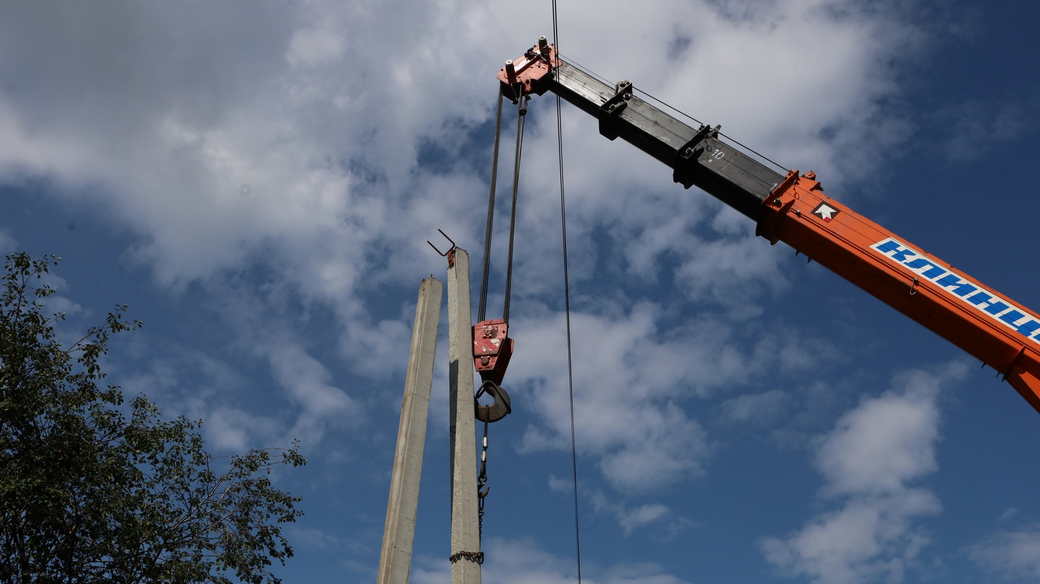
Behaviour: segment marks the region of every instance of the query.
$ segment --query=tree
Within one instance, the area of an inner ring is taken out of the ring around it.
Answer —
[[[65,315],[47,313],[44,300],[55,292],[42,279],[57,259],[51,256],[35,259],[22,252],[7,255],[0,290],[0,583],[108,583],[281,582],[270,570],[273,559],[283,564],[294,552],[280,529],[303,515],[297,508],[300,499],[272,486],[271,471],[278,465],[296,467],[307,463],[295,447],[282,451],[252,450],[219,466],[205,450],[199,422],[186,419],[164,420],[154,404],[141,395],[126,403],[120,387],[106,383],[101,363],[111,337],[141,326],[125,319],[126,306],[118,306],[104,321],[67,348],[59,342],[54,327]]]

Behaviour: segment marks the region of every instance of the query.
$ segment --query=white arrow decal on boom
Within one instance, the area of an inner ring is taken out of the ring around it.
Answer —
[[[840,211],[824,203],[821,203],[811,212],[825,221],[831,221]]]

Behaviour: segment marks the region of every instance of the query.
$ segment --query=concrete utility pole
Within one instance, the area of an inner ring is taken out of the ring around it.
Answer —
[[[442,283],[431,276],[422,280],[419,289],[399,424],[383,537],[377,584],[407,584],[409,577],[426,432],[442,294]]]
[[[480,584],[481,578],[480,566],[483,560],[480,550],[476,477],[475,416],[472,352],[472,326],[470,309],[469,256],[465,250],[456,248],[448,252],[448,308],[450,361],[449,368],[451,422],[451,451],[452,477],[451,540],[452,584]]]

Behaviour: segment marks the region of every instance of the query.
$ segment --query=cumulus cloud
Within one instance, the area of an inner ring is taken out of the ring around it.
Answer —
[[[575,422],[579,448],[600,458],[600,470],[613,484],[624,489],[645,490],[701,473],[710,448],[702,425],[689,417],[674,400],[714,388],[727,379],[741,374],[740,360],[733,347],[697,341],[697,334],[708,334],[708,330],[692,331],[687,339],[673,339],[675,343],[646,340],[658,336],[658,308],[644,305],[627,314],[609,318],[586,314],[571,315],[575,341],[575,377],[580,381],[575,388]],[[540,319],[516,319],[523,343],[511,366],[513,383],[531,386],[529,405],[544,422],[533,424],[524,435],[521,451],[564,448],[569,442],[569,414],[565,370],[565,354],[558,350],[563,323],[557,314]],[[718,375],[706,374],[707,364],[711,363]]]
[[[645,503],[630,505],[620,498],[613,499],[604,491],[593,488],[583,488],[582,500],[587,501],[596,513],[605,514],[615,520],[627,538],[637,529],[652,525],[656,526],[655,539],[670,540],[696,523],[691,520],[678,514],[669,506],[659,503]],[[574,483],[569,479],[560,478],[550,473],[548,480],[548,485],[551,491],[570,494]]]
[[[67,316],[73,316],[85,312],[85,308],[66,295],[69,290],[67,280],[52,271],[43,275],[40,279],[40,283],[50,287],[55,293],[43,299],[42,302],[46,310],[53,314],[63,314]],[[2,250],[3,244],[2,238],[3,234],[0,232],[0,250]]]
[[[268,440],[277,435],[282,430],[278,422],[268,417],[256,415],[238,408],[220,405],[205,414],[205,423],[203,427],[208,444],[221,451],[241,452],[263,445],[259,440]]]
[[[548,478],[548,485],[550,489],[555,492],[570,492],[573,487],[573,482],[571,479],[561,478],[551,473]]]
[[[45,176],[54,182],[53,196],[93,203],[114,223],[137,236],[129,256],[150,267],[158,284],[175,290],[199,281],[215,296],[242,270],[257,266],[288,296],[329,310],[342,332],[341,350],[358,375],[387,376],[380,363],[407,339],[407,318],[372,307],[444,265],[422,243],[439,226],[467,245],[480,240],[487,136],[498,63],[523,51],[546,27],[521,4],[387,1],[378,3],[294,2],[217,6],[203,2],[92,6],[44,1],[4,6],[0,28],[0,181],[16,183],[26,176]],[[889,63],[919,41],[919,32],[905,24],[895,3],[873,11],[846,0],[806,0],[766,3],[667,0],[651,10],[626,2],[573,2],[560,6],[563,50],[610,79],[626,78],[788,162],[837,180],[867,169],[900,134],[900,121],[881,106],[897,90]],[[665,294],[676,303],[719,304],[739,319],[758,315],[749,300],[787,287],[781,254],[753,238],[747,224],[702,193],[682,191],[657,161],[597,135],[595,121],[569,107],[564,115],[571,245],[576,291],[600,286],[606,276],[618,281],[615,299],[630,306],[647,296],[644,278],[674,274]],[[579,443],[616,487],[641,491],[703,473],[711,444],[701,424],[684,411],[684,400],[748,378],[766,360],[767,343],[733,336],[727,318],[699,318],[673,327],[661,308],[625,308],[594,301],[577,303]],[[559,337],[559,250],[554,148],[549,99],[532,104],[519,222],[515,318],[525,331],[514,367],[517,381],[529,387],[535,419],[524,442],[528,449],[557,448],[566,427],[560,379]],[[325,367],[298,342],[269,341],[257,349],[301,414],[299,427],[322,428],[331,416],[356,412],[363,400],[334,383]],[[263,296],[255,311],[269,314],[276,299]],[[253,339],[257,327],[241,326],[242,339]],[[503,258],[502,236],[493,249]]]
[[[1019,529],[1002,530],[992,534],[982,541],[969,549],[969,556],[989,574],[1013,582],[1035,581],[1040,579],[1040,527],[1035,525]]]
[[[816,361],[812,359],[793,359],[775,348],[783,345],[779,337],[731,327],[729,321],[714,315],[678,322],[660,305],[643,303],[632,308],[607,309],[608,315],[582,312],[572,313],[575,375],[575,423],[578,447],[583,454],[596,456],[601,474],[622,492],[645,492],[703,474],[714,447],[702,422],[689,415],[684,406],[687,402],[716,396],[754,383],[770,371],[802,372]],[[515,318],[514,330],[520,346],[511,364],[510,383],[524,392],[514,399],[514,407],[530,408],[537,414],[522,438],[521,452],[569,449],[570,425],[565,351],[561,351],[564,327],[562,316],[545,310],[540,318]],[[793,332],[788,341],[800,336]]]
[[[594,510],[601,513],[609,513],[617,522],[626,537],[630,536],[634,530],[654,524],[669,523],[666,527],[670,532],[676,532],[689,525],[689,521],[683,518],[670,515],[671,509],[666,505],[659,503],[648,503],[631,506],[609,500],[607,496],[601,491],[592,491],[589,498]]]
[[[786,392],[779,390],[772,390],[760,393],[743,395],[724,401],[721,405],[722,415],[727,420],[740,423],[747,422],[762,424],[776,419],[784,413],[785,408],[789,407],[790,397]]]
[[[149,347],[155,340],[148,337],[147,331],[140,331],[129,341],[130,345],[126,349],[126,359],[111,365],[112,378],[130,395],[144,394],[160,405],[166,417],[182,416],[205,421],[202,430],[209,446],[218,451],[239,452],[252,448],[285,445],[286,423],[276,416],[264,415],[253,411],[251,401],[242,399],[242,390],[247,386],[246,377],[228,362],[196,349],[165,340],[163,353],[156,355]]]
[[[504,584],[573,584],[577,582],[574,559],[555,555],[546,551],[533,541],[492,538],[486,550],[487,559],[483,569],[484,575]],[[593,584],[684,584],[688,581],[668,573],[656,564],[617,564],[602,566],[584,564],[583,581]],[[421,557],[416,560],[410,580],[418,584],[448,584],[451,580],[450,565],[442,558]]]
[[[932,123],[938,127],[941,141],[940,148],[950,161],[956,163],[965,163],[976,159],[1002,142],[1010,141],[1035,128],[1035,99],[1011,98],[984,102],[978,101],[968,101],[942,109],[932,115]]]
[[[303,348],[287,339],[280,339],[266,347],[265,350],[278,381],[296,399],[300,402],[305,411],[315,414],[322,412],[341,415],[349,413],[353,407],[351,400],[344,392],[330,384],[331,375],[321,363],[309,355]]]
[[[271,4],[242,11],[232,6],[188,9],[157,5],[98,9],[43,2],[8,9],[0,69],[14,83],[0,94],[0,124],[4,128],[0,164],[10,172],[48,174],[71,184],[100,184],[105,187],[81,196],[98,197],[142,236],[136,256],[153,266],[160,281],[189,281],[267,253],[285,262],[286,276],[304,290],[332,303],[350,295],[370,258],[363,252],[391,243],[403,254],[415,254],[422,240],[400,234],[428,232],[439,221],[476,240],[479,212],[459,222],[435,207],[466,208],[481,195],[472,168],[445,160],[436,172],[422,172],[418,155],[422,144],[453,145],[489,115],[494,64],[519,52],[543,30],[517,5],[469,5],[447,0],[419,6],[399,1],[365,9],[320,2]],[[631,77],[710,120],[735,122],[739,134],[768,150],[799,148],[789,157],[815,163],[818,169],[863,166],[854,154],[882,149],[853,147],[844,136],[883,135],[877,103],[896,89],[888,79],[888,57],[912,44],[916,31],[900,24],[897,12],[865,11],[846,1],[801,0],[770,5],[734,19],[730,4],[672,1],[627,20],[624,3],[591,11],[584,2],[562,7],[561,21],[584,23],[567,31],[564,48],[606,75]],[[569,150],[576,239],[607,216],[642,232],[651,213],[683,212],[692,220],[715,215],[699,195],[678,193],[664,170],[630,149],[607,143],[590,131],[590,120],[567,121],[575,147]],[[527,185],[532,193],[551,190],[551,133],[534,124]],[[525,225],[554,212],[550,197],[524,207]],[[636,50],[603,45],[601,38],[639,38]],[[691,261],[698,256],[678,232],[676,247]],[[810,57],[814,67],[811,75],[788,75]],[[390,264],[413,270],[422,261],[393,257]],[[446,179],[459,189],[426,189],[426,184]],[[747,268],[773,273],[765,258]],[[667,201],[654,212],[646,194]],[[814,46],[785,40],[804,33]],[[761,107],[762,87],[769,87],[769,108]],[[481,47],[447,55],[444,47]],[[687,39],[684,50],[674,55],[675,39]],[[740,244],[733,253],[746,260],[750,252]]]
[[[836,427],[824,441],[818,453],[817,464],[827,482],[827,489],[835,494],[882,493],[904,488],[909,482],[936,470],[935,448],[938,435],[938,407],[935,399],[939,380],[933,377],[917,374],[917,382],[922,385],[911,385],[903,392],[891,393],[866,401],[840,419]]]
[[[823,437],[816,452],[816,466],[825,479],[822,493],[826,500],[837,502],[837,507],[822,514],[788,536],[766,538],[760,547],[769,563],[792,575],[805,577],[822,584],[851,584],[880,581],[900,582],[929,539],[927,533],[915,520],[939,513],[942,506],[933,492],[914,483],[937,469],[935,454],[939,433],[938,399],[940,388],[962,378],[967,371],[961,362],[930,371],[914,371],[896,377],[890,390],[879,396],[867,399],[840,418],[833,430]]]
[[[17,247],[17,242],[14,237],[0,228],[0,254],[5,254],[15,250]]]

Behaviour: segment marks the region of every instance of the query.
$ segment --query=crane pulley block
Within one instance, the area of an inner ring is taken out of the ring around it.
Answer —
[[[508,323],[502,319],[489,319],[477,323],[473,328],[473,355],[475,368],[483,380],[491,380],[497,384],[501,384],[514,349],[514,340],[508,337]]]
[[[549,44],[544,36],[539,38],[538,44],[528,50],[521,56],[506,62],[504,66],[500,69],[497,76],[501,83],[501,94],[516,103],[522,95],[534,94],[541,95],[548,89],[547,81],[552,78],[552,71],[558,67],[559,61],[555,45]]]

